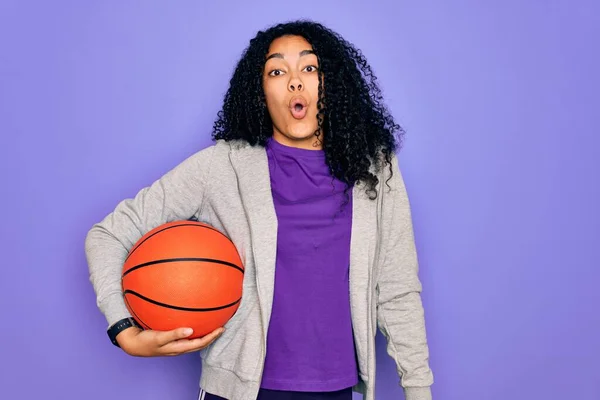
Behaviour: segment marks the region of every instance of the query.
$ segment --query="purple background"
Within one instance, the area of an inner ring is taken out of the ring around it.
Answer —
[[[86,231],[125,197],[131,196],[192,153],[208,145],[211,127],[236,60],[256,30],[281,20],[307,16],[325,22],[363,50],[378,76],[391,110],[409,134],[400,158],[412,203],[420,258],[436,400],[600,399],[600,275],[599,268],[600,206],[599,71],[600,6],[594,1],[462,1],[376,2],[296,2],[274,1],[206,2],[10,1],[0,1],[0,118],[3,223],[0,227],[2,250],[0,372],[1,399],[194,399],[200,369],[197,355],[155,359],[131,358],[109,343],[88,277],[83,247]],[[378,399],[402,399],[394,366],[378,336]]]

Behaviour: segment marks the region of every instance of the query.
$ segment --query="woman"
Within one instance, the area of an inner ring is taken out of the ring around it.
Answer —
[[[99,307],[108,320],[111,341],[132,356],[176,355],[201,350],[202,369],[200,398],[241,400],[260,399],[352,399],[352,389],[364,393],[367,400],[375,399],[375,336],[377,325],[387,338],[388,352],[396,362],[407,400],[430,399],[431,374],[409,203],[394,151],[399,147],[401,130],[385,107],[369,65],[359,51],[334,32],[317,23],[301,21],[274,26],[252,38],[236,68],[213,130],[214,145],[194,154],[131,199],[123,200],[113,212],[91,228],[85,243],[91,277]],[[246,269],[240,308],[225,326],[200,339],[185,339],[192,333],[185,326],[167,333],[141,329],[133,323],[123,301],[119,274],[128,251],[144,233],[168,221],[194,219],[209,223],[228,235],[237,247]]]

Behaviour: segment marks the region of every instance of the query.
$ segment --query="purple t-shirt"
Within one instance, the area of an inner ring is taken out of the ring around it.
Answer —
[[[281,144],[271,139],[267,145],[273,199],[278,220],[277,251],[273,307],[267,339],[267,351],[261,388],[295,391],[334,391],[353,386],[358,380],[350,310],[349,285],[349,262],[352,216],[352,199],[350,190],[348,204],[341,208],[344,202],[344,184],[336,179],[332,182],[323,151],[293,148]]]

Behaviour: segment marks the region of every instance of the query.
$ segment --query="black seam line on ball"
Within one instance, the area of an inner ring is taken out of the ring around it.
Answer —
[[[240,302],[241,298],[232,303],[225,305],[217,307],[205,308],[196,308],[182,307],[168,304],[156,301],[131,290],[125,290],[123,295],[129,294],[138,297],[151,303],[163,307],[183,311],[199,312],[214,311],[220,310],[231,307],[235,305]]]
[[[156,260],[140,264],[133,267],[126,271],[122,276],[122,279],[128,274],[138,269],[149,266],[162,263],[185,262],[213,263],[221,264],[238,270],[243,274],[245,272],[242,268],[235,264],[220,260],[205,258],[172,258],[166,259]]]
[[[219,233],[229,240],[231,240],[229,238],[220,231],[216,229],[209,226],[199,225],[200,224],[186,223],[183,223],[167,227],[159,230],[146,238],[143,241],[136,245],[134,249],[127,255],[126,260],[146,241],[153,237],[154,236],[166,230],[175,228],[183,226],[189,226],[203,228],[212,230]]]

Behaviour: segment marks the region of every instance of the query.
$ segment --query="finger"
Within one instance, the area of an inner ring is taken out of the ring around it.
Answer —
[[[197,351],[207,346],[219,337],[225,329],[220,328],[200,338],[190,339],[180,339],[169,343],[161,348],[161,352],[172,353],[185,353],[190,352]]]
[[[167,345],[172,342],[186,338],[193,334],[193,330],[190,328],[180,328],[169,331],[158,332],[157,338],[157,342],[160,347]]]
[[[194,351],[200,349],[209,345],[215,340],[224,332],[224,328],[220,328],[200,338],[190,339],[182,339],[172,343],[180,351]]]
[[[215,329],[214,331],[202,337],[202,339],[206,339],[211,341],[219,337],[225,330],[224,326],[219,328]]]
[[[221,334],[217,336],[212,338],[213,339],[206,340],[207,338],[205,335],[204,340],[196,342],[191,344],[193,347],[188,349],[182,353],[189,353],[196,352],[203,349],[207,347],[215,341],[216,341]],[[188,342],[190,342],[189,339]]]

